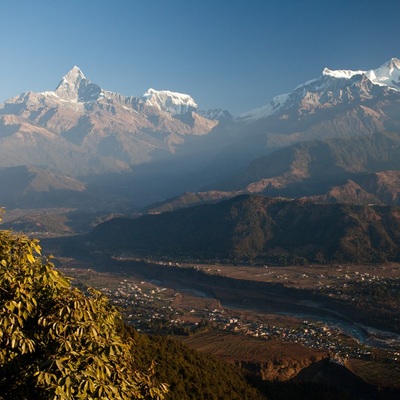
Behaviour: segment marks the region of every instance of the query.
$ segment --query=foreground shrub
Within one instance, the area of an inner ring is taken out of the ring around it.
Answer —
[[[122,338],[119,333],[122,322],[121,315],[117,309],[108,303],[108,299],[99,292],[91,289],[86,294],[71,286],[69,279],[55,269],[50,261],[41,257],[41,249],[37,241],[8,231],[0,231],[0,399],[40,399],[163,399],[167,389],[166,385],[155,385],[153,365],[146,373],[136,369],[132,349],[135,343],[130,339]]]

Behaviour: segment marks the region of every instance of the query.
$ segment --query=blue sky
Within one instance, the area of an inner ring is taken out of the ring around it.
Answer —
[[[325,66],[331,69],[375,69],[392,57],[400,58],[400,0],[394,0],[135,0],[0,0],[2,43],[0,78],[0,101],[29,90],[42,91],[54,89],[64,74],[75,65],[79,66],[88,78],[105,89],[128,95],[139,96],[151,87],[158,90],[165,89],[190,94],[201,108],[224,108],[238,114],[266,104],[273,96],[291,91],[300,83],[319,76]]]

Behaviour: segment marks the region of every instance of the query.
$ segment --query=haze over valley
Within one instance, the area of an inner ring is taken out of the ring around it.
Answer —
[[[72,398],[245,399],[336,399],[396,400],[400,393],[400,64],[396,44],[398,3],[386,0],[387,20],[376,15],[370,1],[349,3],[339,0],[336,6],[310,0],[300,3],[284,0],[285,8],[273,1],[237,2],[168,2],[102,4],[89,0],[76,15],[76,2],[60,2],[59,6],[38,4],[41,14],[26,2],[19,20],[5,21],[7,33],[12,31],[11,21],[22,28],[7,43],[5,69],[0,77],[0,178],[1,238],[0,299],[0,398]],[[51,30],[57,42],[50,61],[47,39]],[[22,46],[25,64],[13,50],[24,44],[21,33],[33,47]],[[41,22],[31,26],[31,12]]]

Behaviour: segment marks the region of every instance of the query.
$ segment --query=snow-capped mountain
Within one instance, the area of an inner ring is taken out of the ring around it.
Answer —
[[[256,158],[272,152],[277,149],[297,143],[315,139],[324,139],[340,137],[363,136],[380,132],[400,132],[400,90],[399,85],[400,59],[393,58],[378,68],[366,71],[362,70],[332,70],[325,68],[320,76],[297,86],[292,92],[277,96],[264,106],[235,118],[234,123],[229,125],[229,134],[225,138],[235,137],[237,141],[222,151],[219,156],[220,164],[214,163],[212,170],[227,171],[243,168]],[[225,164],[221,165],[223,159]]]
[[[141,101],[146,105],[150,106],[155,107],[161,111],[167,112],[172,115],[188,113],[194,111],[195,113],[198,109],[198,106],[193,99],[193,98],[188,95],[164,90],[159,91],[152,89],[150,89],[140,97],[139,101]]]
[[[133,165],[170,156],[190,137],[208,134],[219,122],[199,114],[197,104],[189,95],[167,91],[157,91],[151,88],[141,97],[126,96],[105,90],[85,77],[82,71],[76,65],[62,79],[54,91],[36,92],[27,92],[6,101],[0,108],[0,166],[8,167],[23,164],[43,164],[58,169],[61,163],[65,171],[75,175],[83,175],[107,171],[129,170]]]
[[[392,59],[377,69],[357,71],[324,69],[320,77],[299,85],[290,93],[278,96],[265,106],[236,118],[223,109],[200,110],[196,102],[190,95],[164,90],[150,89],[140,97],[128,96],[105,90],[88,79],[78,67],[72,68],[52,91],[23,93],[0,104],[0,168],[24,165],[48,167],[58,173],[63,172],[79,178],[122,171],[133,172],[124,183],[119,185],[132,193],[132,178],[135,182],[134,197],[142,202],[162,200],[166,196],[175,196],[185,191],[199,191],[217,179],[224,179],[256,158],[297,142],[317,139],[370,134],[387,131],[400,132],[400,60]],[[295,164],[293,174],[297,173]]]
[[[272,99],[267,105],[244,114],[238,117],[238,121],[253,121],[274,116],[278,116],[282,119],[287,119],[294,115],[301,116],[299,115],[313,114],[319,109],[328,109],[336,107],[346,104],[360,104],[374,99],[391,96],[400,96],[400,60],[396,58],[392,58],[379,68],[366,71],[360,70],[332,70],[325,68],[319,78],[311,80],[305,83],[300,85],[290,93],[277,96]]]
[[[30,101],[45,104],[54,104],[59,102],[59,107],[71,107],[72,102],[73,108],[80,109],[74,104],[80,104],[80,108],[91,108],[95,102],[105,102],[109,104],[122,103],[127,110],[130,108],[136,112],[145,107],[149,109],[153,109],[157,111],[165,112],[171,115],[184,114],[198,110],[198,107],[194,100],[188,95],[164,90],[160,92],[150,88],[144,95],[139,97],[127,96],[104,90],[101,87],[87,79],[81,70],[75,65],[62,79],[54,91],[49,91],[37,93],[30,92],[24,93],[5,102],[4,109],[10,108],[12,104],[17,104],[22,105]]]
[[[369,70],[364,74],[375,84],[389,87],[395,90],[400,91],[400,60],[396,58],[393,58],[384,64],[379,68],[375,70]]]
[[[53,94],[66,101],[79,102],[85,102],[94,101],[98,100],[100,96],[104,96],[104,91],[97,85],[91,82],[86,78],[81,70],[75,65],[62,79],[57,87],[54,92],[48,92],[48,94]]]

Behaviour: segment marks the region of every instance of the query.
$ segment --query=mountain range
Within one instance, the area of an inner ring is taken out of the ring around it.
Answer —
[[[356,149],[358,139],[360,146],[372,146],[374,134],[386,132],[400,133],[400,60],[393,58],[378,68],[367,71],[330,70],[325,67],[321,76],[298,86],[291,93],[275,97],[265,106],[236,117],[225,110],[201,110],[191,95],[151,89],[139,97],[127,96],[105,90],[88,79],[78,67],[73,67],[61,80],[55,90],[38,93],[26,92],[8,100],[0,106],[0,165],[4,177],[11,166],[46,171],[65,176],[60,181],[76,179],[80,182],[79,197],[95,186],[108,187],[117,194],[131,200],[133,204],[145,205],[187,192],[227,191],[230,197],[233,191],[264,193],[269,195],[316,196],[318,201],[329,201],[336,197],[334,187],[346,186],[347,193],[367,191],[365,195],[359,196],[363,202],[378,203],[396,195],[370,193],[373,182],[365,183],[367,178],[355,177],[355,173],[381,173],[374,181],[381,182],[399,178],[394,172],[388,175],[385,171],[397,170],[395,155],[386,162],[377,160],[373,169],[371,162],[355,161],[356,157],[370,157],[364,150],[357,154],[356,150],[347,161],[334,156],[345,147]],[[341,161],[360,166],[358,171],[350,171],[352,167],[340,165]],[[21,190],[10,185],[8,191],[16,193],[16,201]],[[326,190],[315,189],[315,183],[319,179]],[[307,191],[303,186],[313,183]],[[375,154],[375,158],[388,156]],[[33,188],[21,191],[26,194]],[[344,196],[336,196],[339,201]]]
[[[78,67],[73,67],[63,78],[55,90],[41,93],[27,92],[6,101],[0,109],[1,123],[1,166],[6,167],[22,164],[45,165],[78,176],[118,171],[128,171],[135,165],[158,157],[162,158],[163,153],[173,153],[176,146],[184,141],[186,136],[206,134],[218,124],[218,120],[210,120],[197,113],[198,106],[190,96],[166,91],[157,91],[150,89],[142,96],[137,98],[125,96],[104,90],[87,79]]]

